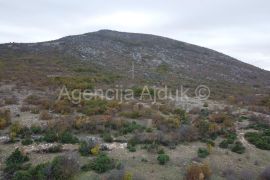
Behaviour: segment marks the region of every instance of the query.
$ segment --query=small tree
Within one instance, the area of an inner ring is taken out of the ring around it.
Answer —
[[[160,165],[165,165],[170,159],[168,155],[164,154],[159,154],[158,158],[157,156],[157,160],[158,160]]]

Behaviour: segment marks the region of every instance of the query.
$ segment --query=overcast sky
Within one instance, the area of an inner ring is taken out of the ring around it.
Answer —
[[[146,33],[160,35],[206,47],[219,51],[264,69],[270,70],[270,0],[165,0],[73,0],[0,0],[0,43],[15,42],[33,42],[51,40],[65,36],[95,31],[102,29],[107,29],[130,32]]]

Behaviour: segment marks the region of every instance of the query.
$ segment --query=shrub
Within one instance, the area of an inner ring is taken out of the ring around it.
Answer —
[[[159,149],[158,152],[158,154],[165,154],[165,153],[164,149]]]
[[[124,124],[122,128],[120,129],[120,133],[123,134],[133,133],[135,130],[143,130],[144,128],[144,127],[138,124],[134,121],[131,123],[128,122],[124,123]]]
[[[79,172],[80,167],[78,162],[76,158],[73,156],[67,155],[63,155],[65,156],[59,156],[55,158],[54,159],[51,164],[51,174],[54,179],[64,180],[67,179],[72,179],[72,178],[75,174]]]
[[[56,102],[53,106],[53,108],[54,112],[62,114],[68,114],[72,112],[72,110],[70,106],[71,106],[69,102],[65,100],[60,100]]]
[[[18,99],[14,96],[13,96],[9,98],[5,98],[4,100],[6,105],[9,105],[18,104]]]
[[[9,133],[11,140],[15,140],[13,139],[18,136],[18,135],[22,129],[23,128],[21,124],[17,121],[13,123],[10,128],[9,131],[10,135]]]
[[[33,105],[39,105],[40,103],[40,99],[42,98],[36,95],[29,95],[24,101],[25,103]]]
[[[40,113],[40,109],[37,107],[32,107],[30,110],[31,113],[34,114],[39,114]]]
[[[48,163],[40,164],[34,167],[25,168],[25,170],[21,170],[16,172],[14,177],[13,178],[13,179],[20,180],[27,180],[38,179],[36,180],[55,179],[62,180],[69,179],[73,179],[74,175],[79,172],[79,165],[77,159],[72,155],[66,155],[68,154],[56,157],[55,157],[51,163]]]
[[[113,139],[110,133],[104,133],[102,136],[102,137],[105,142],[107,142],[111,143],[113,140]]]
[[[198,155],[198,157],[202,158],[206,158],[209,154],[208,150],[204,148],[199,148],[197,153]]]
[[[32,125],[30,128],[31,132],[35,134],[39,134],[43,132],[42,131],[41,127],[36,125]]]
[[[32,178],[32,176],[29,171],[21,170],[19,171],[17,171],[14,176],[13,179],[14,180],[31,180]]]
[[[63,147],[61,146],[63,145],[58,144],[56,145],[54,145],[43,151],[43,152],[48,153],[56,153],[61,152]]]
[[[85,142],[87,141],[82,141],[80,144],[79,151],[82,156],[89,156],[91,152],[91,148],[92,150],[96,145],[96,143],[94,141],[90,140],[89,141]]]
[[[91,154],[95,156],[97,156],[100,152],[100,146],[98,144],[90,150]]]
[[[181,122],[186,123],[184,124],[188,123],[188,115],[185,110],[179,108],[174,110],[174,114],[177,114],[179,117]]]
[[[11,119],[10,110],[0,110],[0,129],[3,129],[10,125]]]
[[[130,172],[125,172],[123,180],[132,180],[133,178],[133,174]]]
[[[228,144],[233,144],[234,142],[237,138],[237,137],[236,133],[229,132],[226,136]]]
[[[248,132],[245,134],[245,138],[252,144],[254,144],[257,148],[265,150],[270,150],[270,136],[268,131],[263,131],[265,132]]]
[[[231,151],[239,154],[243,154],[245,152],[245,148],[242,144],[242,143],[238,141],[238,142],[235,143],[231,150]]]
[[[207,102],[206,101],[203,105],[203,107],[208,107],[209,106]]]
[[[6,166],[5,170],[4,168],[5,173],[10,175],[14,173],[16,171],[21,169],[23,164],[24,163],[30,160],[29,159],[28,157],[23,155],[19,149],[18,148],[13,152],[12,153],[5,161]]]
[[[185,125],[181,126],[178,130],[179,136],[180,141],[185,141],[190,142],[198,139],[198,133],[197,129],[190,125]]]
[[[168,155],[164,154],[159,154],[157,158],[157,160],[158,160],[160,165],[163,165],[168,162],[170,158],[169,157]]]
[[[189,166],[187,170],[186,176],[186,180],[191,180],[208,179],[211,175],[211,171],[208,165],[206,164],[198,165],[200,164],[193,164]]]
[[[43,139],[45,139],[43,140],[49,143],[56,142],[58,141],[58,136],[56,132],[52,130],[48,130],[45,134]]]
[[[120,115],[128,118],[135,119],[142,117],[141,116],[141,114],[137,111],[133,111],[131,112],[121,112]]]
[[[33,140],[29,138],[25,139],[21,141],[22,145],[29,145],[33,143]]]
[[[136,152],[136,147],[131,145],[128,145],[127,148],[129,151],[130,152]]]
[[[65,132],[61,134],[59,138],[61,143],[65,143],[74,144],[79,142],[78,138],[71,133],[67,131],[65,131]]]
[[[223,140],[219,145],[220,148],[224,148],[224,149],[228,148],[228,144],[229,145],[227,140]]]
[[[82,168],[85,170],[87,170],[91,169],[98,173],[103,173],[114,168],[114,164],[113,160],[108,157],[105,153],[100,153],[97,157],[88,164]]]
[[[40,120],[48,120],[52,119],[52,115],[47,111],[42,111],[40,114],[40,118],[39,116]]]
[[[96,115],[105,113],[105,112],[107,109],[108,102],[105,100],[103,100],[99,98],[94,98],[96,99],[92,99],[88,101],[84,101],[83,103],[83,107],[80,109],[78,110],[81,112],[86,115],[90,116],[92,115]]]

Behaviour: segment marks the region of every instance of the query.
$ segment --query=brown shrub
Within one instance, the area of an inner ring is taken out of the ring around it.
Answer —
[[[185,125],[181,126],[178,130],[179,140],[181,141],[185,141],[189,142],[194,141],[198,139],[198,130],[194,127],[190,125]]]
[[[29,95],[25,100],[24,98],[24,102],[31,105],[39,105],[40,103],[40,99],[42,98],[36,95]]]
[[[211,171],[208,165],[206,164],[192,164],[188,167],[186,175],[186,180],[204,180],[210,177],[211,175]]]
[[[20,109],[21,112],[27,112],[31,110],[30,106],[24,105],[22,105]]]
[[[18,104],[18,99],[14,96],[7,98],[4,99],[6,105],[9,105]]]
[[[11,119],[10,110],[1,110],[0,113],[0,129],[3,129],[10,125],[11,121]]]
[[[49,129],[53,129],[57,132],[59,133],[63,133],[64,132],[72,129],[74,122],[74,117],[72,116],[66,116],[68,117],[63,117],[56,119],[48,121],[48,123],[47,124]]]
[[[52,119],[52,115],[47,111],[42,111],[40,114],[39,119],[42,120],[48,120]]]
[[[53,108],[54,112],[62,114],[68,114],[72,112],[72,110],[71,106],[69,102],[65,100],[59,100],[61,101],[57,101],[54,105]]]
[[[193,108],[188,112],[191,114],[200,114],[201,111],[199,107],[195,107]]]
[[[227,114],[223,113],[219,113],[215,114],[212,114],[209,118],[210,121],[213,122],[218,123],[222,123],[226,120],[230,120],[230,118]]]

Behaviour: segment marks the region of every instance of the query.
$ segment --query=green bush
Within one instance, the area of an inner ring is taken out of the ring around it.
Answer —
[[[58,136],[56,132],[52,130],[48,130],[45,134],[43,139],[45,139],[43,140],[49,143],[56,142],[58,141]]]
[[[126,122],[122,128],[120,129],[120,133],[123,134],[133,133],[135,130],[143,130],[144,128],[144,127],[138,124],[134,121],[132,123]]]
[[[189,122],[188,116],[185,110],[181,109],[175,109],[174,112],[175,114],[179,115],[179,116],[181,123],[188,124]]]
[[[128,145],[127,148],[129,151],[130,152],[136,152],[136,147],[131,145]]]
[[[25,139],[21,141],[22,145],[29,145],[33,143],[33,140],[28,138]]]
[[[170,158],[169,157],[168,155],[164,154],[159,154],[157,158],[157,160],[158,160],[160,165],[163,165],[168,162]]]
[[[18,148],[5,160],[6,168],[4,170],[5,173],[10,175],[11,174],[12,174],[18,170],[20,170],[22,167],[23,163],[27,162],[28,160],[29,162],[29,158],[28,157],[23,155],[19,149]]]
[[[30,129],[33,134],[38,134],[42,133],[42,130],[40,126],[37,126],[33,125],[33,127],[32,125]]]
[[[241,142],[237,141],[232,148],[231,151],[239,154],[243,154],[245,152],[245,148],[242,144]]]
[[[202,158],[206,158],[209,154],[208,150],[204,148],[199,148],[197,153],[198,155],[198,157]]]
[[[105,142],[107,142],[111,143],[113,140],[113,139],[110,133],[104,133],[102,136],[102,137]]]
[[[141,117],[142,115],[137,111],[134,111],[130,112],[124,112],[120,113],[120,115],[126,117],[127,118],[136,119]]]
[[[84,101],[83,106],[79,111],[86,115],[90,116],[92,115],[96,115],[105,113],[105,112],[107,109],[108,102],[105,100],[101,100],[103,99],[95,98],[97,99],[92,99],[88,101]]]
[[[65,132],[61,134],[59,138],[61,143],[74,144],[79,142],[78,138],[71,133],[67,131],[65,131]]]
[[[78,163],[76,159],[68,157],[69,156],[59,156],[55,158],[54,159],[51,164],[51,175],[53,178],[54,179],[61,180],[72,179],[73,176],[78,172],[79,172],[79,168],[80,168]]]
[[[113,160],[108,157],[105,153],[100,153],[97,157],[88,164],[82,168],[84,169],[82,170],[89,170],[91,169],[98,173],[103,173],[114,168],[114,164]]]
[[[165,153],[164,149],[159,149],[158,152],[158,154],[165,154]]]
[[[223,140],[219,145],[220,148],[224,148],[224,149],[228,148],[229,143],[228,142],[227,140]]]
[[[13,179],[14,180],[31,180],[32,178],[32,176],[29,171],[21,170],[19,171],[17,171],[14,176]]]
[[[245,134],[245,138],[252,144],[254,144],[257,148],[265,150],[270,150],[270,136],[269,131],[265,130],[264,132],[249,132]]]
[[[228,144],[233,144],[236,139],[237,139],[237,135],[234,133],[228,133],[226,136]]]

